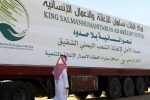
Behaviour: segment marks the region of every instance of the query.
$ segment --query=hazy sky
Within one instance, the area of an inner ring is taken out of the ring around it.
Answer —
[[[61,0],[72,4],[73,4],[83,7],[98,11],[109,15],[115,16],[120,18],[124,18],[124,19],[136,22],[142,24],[150,26],[150,0]]]

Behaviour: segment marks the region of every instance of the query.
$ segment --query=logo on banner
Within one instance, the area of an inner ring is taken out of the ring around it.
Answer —
[[[2,34],[7,40],[12,41],[16,41],[20,40],[26,36],[26,33],[29,28],[29,17],[27,11],[22,3],[18,0],[0,0],[0,33],[2,33]]]

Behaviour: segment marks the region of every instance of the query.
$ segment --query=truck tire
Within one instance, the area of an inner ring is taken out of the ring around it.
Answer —
[[[134,80],[135,90],[135,94],[137,95],[141,95],[145,93],[146,87],[146,83],[144,78],[142,77],[138,77]]]
[[[108,96],[110,98],[115,99],[120,98],[121,94],[121,84],[119,80],[120,79],[114,78],[108,80],[108,85],[106,91],[106,96]]]
[[[80,93],[76,93],[75,96],[77,99],[81,100],[85,100],[88,95],[88,92],[78,92]]]
[[[4,85],[2,87],[2,97],[1,95],[2,100],[35,100],[34,97],[32,88],[26,84],[22,82],[18,81],[14,82],[10,82],[4,83]]]
[[[122,84],[123,88],[122,86],[123,90],[122,88],[123,92],[123,95],[127,97],[134,96],[134,83],[131,77],[130,79],[129,77],[125,79],[124,79]]]

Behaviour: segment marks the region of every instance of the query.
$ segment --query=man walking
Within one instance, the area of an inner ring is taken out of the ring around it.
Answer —
[[[67,57],[64,55],[60,55],[60,56],[55,67],[54,67],[53,71],[55,83],[55,95],[54,100],[67,100],[68,93],[69,87],[68,79],[67,72],[67,63],[66,65]]]

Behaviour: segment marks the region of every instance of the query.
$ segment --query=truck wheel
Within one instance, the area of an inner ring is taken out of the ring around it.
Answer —
[[[2,100],[34,100],[33,90],[26,84],[22,82],[7,82],[9,83],[4,83],[3,87],[2,88]]]
[[[137,77],[134,82],[135,88],[135,94],[140,95],[144,94],[146,89],[146,83],[144,78],[142,77]]]
[[[129,97],[130,96],[134,96],[134,83],[132,79],[131,78],[127,78],[123,80],[123,86],[122,84],[123,88],[123,92],[124,96]]]
[[[116,78],[113,78],[108,80],[108,85],[106,91],[106,95],[110,98],[115,99],[120,98],[121,94],[121,85],[120,81]]]
[[[79,92],[81,93],[77,93],[76,92],[75,97],[80,100],[85,100],[88,94],[87,92]]]

